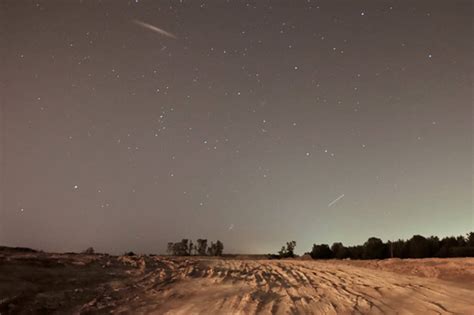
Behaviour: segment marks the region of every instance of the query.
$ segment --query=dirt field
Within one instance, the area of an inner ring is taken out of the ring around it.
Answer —
[[[447,259],[364,261],[261,260],[241,259],[183,258],[93,255],[0,252],[0,314],[79,314],[123,313],[128,314],[329,314],[464,314],[474,314],[474,280],[474,259]]]

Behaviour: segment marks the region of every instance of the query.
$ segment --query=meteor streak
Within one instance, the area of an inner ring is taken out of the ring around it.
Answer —
[[[153,25],[137,20],[133,20],[133,23],[148,29],[152,31],[156,32],[167,37],[175,39],[178,38],[173,34],[168,32]]]
[[[329,202],[328,207],[330,207],[344,197],[344,194],[341,195],[330,203]]]

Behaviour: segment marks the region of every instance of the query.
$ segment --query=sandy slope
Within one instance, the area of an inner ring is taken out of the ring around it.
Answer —
[[[339,263],[293,260],[255,260],[187,258],[88,256],[77,256],[71,257],[46,257],[45,260],[61,259],[64,268],[74,263],[73,277],[77,280],[71,284],[59,282],[56,286],[37,287],[30,290],[30,297],[23,296],[19,293],[0,289],[0,311],[20,312],[44,310],[44,303],[51,310],[90,314],[116,312],[139,314],[289,314],[392,314],[397,312],[401,314],[474,314],[474,284],[453,282],[430,278],[425,278]],[[0,259],[0,283],[9,264]],[[81,270],[90,270],[83,276],[90,282],[82,283]],[[102,280],[94,282],[99,274]],[[24,283],[24,289],[32,284]],[[32,262],[31,256],[27,262]],[[52,262],[50,268],[55,268]]]
[[[474,282],[474,259],[470,258],[452,258],[448,259],[440,258],[431,258],[429,259],[396,259],[374,260],[329,260],[326,262],[333,264],[339,264],[363,267],[373,269],[385,270],[406,275],[413,275],[423,277],[440,279],[455,282],[459,285],[472,289]]]

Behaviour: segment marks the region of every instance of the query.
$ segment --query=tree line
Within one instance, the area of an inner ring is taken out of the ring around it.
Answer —
[[[314,259],[328,259],[332,258],[341,259],[370,259],[403,258],[454,257],[474,257],[474,232],[470,232],[466,236],[448,237],[440,238],[436,236],[426,237],[419,235],[414,235],[411,239],[383,242],[381,239],[374,237],[369,238],[363,245],[349,246],[345,246],[340,242],[333,243],[332,246],[325,244],[314,244],[311,252],[307,253]]]
[[[211,242],[209,246],[207,239],[199,239],[194,243],[190,240],[186,239],[182,239],[181,241],[176,243],[170,242],[167,245],[167,252],[169,255],[180,256],[189,256],[193,255],[206,256],[222,256],[224,247],[222,242],[218,240],[214,243],[215,242]]]
[[[330,246],[327,244],[314,244],[311,251],[304,254],[314,259],[375,259],[398,258],[421,258],[438,257],[442,258],[453,257],[474,257],[474,232],[470,232],[465,236],[461,235],[456,237],[452,236],[441,238],[434,236],[426,238],[420,235],[415,235],[411,238],[407,240],[390,241],[384,242],[380,239],[375,237],[370,237],[363,245],[345,246],[340,242],[335,242]],[[296,241],[290,241],[276,254],[267,254],[270,259],[292,258],[296,256],[294,252],[296,245]]]

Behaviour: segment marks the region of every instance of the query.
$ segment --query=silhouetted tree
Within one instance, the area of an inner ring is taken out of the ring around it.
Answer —
[[[393,253],[393,257],[400,258],[406,258],[407,256],[407,248],[406,244],[404,240],[397,240],[399,241],[392,242],[391,245],[391,249]]]
[[[222,242],[218,240],[217,241],[216,243],[215,256],[222,256],[224,247]]]
[[[197,251],[198,255],[205,256],[207,252],[207,239],[198,239],[197,242]]]
[[[353,259],[363,259],[364,249],[365,248],[361,245],[356,245],[358,246],[354,246],[348,247],[349,255],[350,258]]]
[[[474,247],[474,232],[470,232],[469,234],[468,232],[466,239],[467,237],[467,243],[469,247]]]
[[[322,244],[320,245],[314,244],[311,252],[310,253],[311,257],[314,259],[329,259],[333,257],[333,254],[331,250],[327,244]]]
[[[210,256],[216,256],[216,245],[215,243],[211,241],[211,243],[207,250],[207,254]]]
[[[394,257],[393,244],[391,241],[388,241],[387,244],[388,256],[386,257],[392,258]]]
[[[407,241],[408,251],[408,256],[411,258],[421,258],[430,257],[431,252],[431,248],[430,243],[426,238],[420,235],[414,235],[411,239]]]
[[[223,253],[224,246],[222,242],[218,240],[215,244],[212,242],[210,247],[207,246],[207,239],[197,239],[197,246],[191,241],[187,239],[182,239],[181,242],[174,243],[170,241],[167,245],[167,253],[171,255],[180,256],[187,256],[192,255],[196,253],[199,255],[206,255],[206,254],[214,256],[221,256]]]
[[[347,248],[341,243],[340,242],[336,242],[331,246],[331,250],[334,258],[341,259],[348,258],[349,256],[349,252]]]
[[[296,241],[291,241],[286,243],[286,249],[288,257],[294,257],[294,255],[295,257],[294,250],[296,246]]]
[[[415,235],[407,241],[399,239],[398,241],[384,243],[381,239],[373,237],[369,238],[363,245],[344,247],[342,243],[337,242],[332,245],[330,250],[326,244],[318,245],[314,244],[310,255],[314,258],[335,258],[368,259],[401,258],[449,257],[474,257],[474,232],[470,232],[466,236],[446,237],[440,240],[437,236],[433,236],[426,238],[420,235]],[[286,248],[284,246],[281,252],[285,252]]]
[[[451,236],[452,237],[446,237],[440,240],[440,248],[436,256],[441,257],[451,257],[452,253],[451,254],[452,248],[457,247],[458,242],[456,238]]]
[[[181,242],[173,243],[172,242],[168,243],[167,249],[168,253],[169,253],[176,256],[185,256],[189,255],[189,252],[188,239],[182,239],[182,241]]]
[[[387,250],[386,245],[383,243],[381,239],[375,237],[371,237],[364,243],[363,248],[363,258],[368,259],[382,259],[388,257],[386,256]]]
[[[223,243],[220,241],[218,239],[216,243],[212,242],[211,243],[207,250],[209,256],[221,256],[223,252]]]
[[[428,257],[435,257],[438,252],[440,248],[440,242],[438,237],[436,236],[432,236],[427,239],[429,243],[430,249],[430,256]]]
[[[286,257],[287,253],[286,251],[286,247],[284,246],[283,245],[281,249],[278,253],[278,258]]]
[[[465,236],[459,236],[456,238],[457,242],[457,246],[459,247],[463,247],[467,246],[467,242],[465,238],[463,237]]]
[[[291,258],[295,257],[294,250],[296,246],[296,241],[291,241],[286,243],[286,248],[284,245],[278,253],[278,258]]]
[[[184,255],[188,255],[189,251],[189,240],[187,239],[182,239],[182,241],[181,241],[184,254]]]

